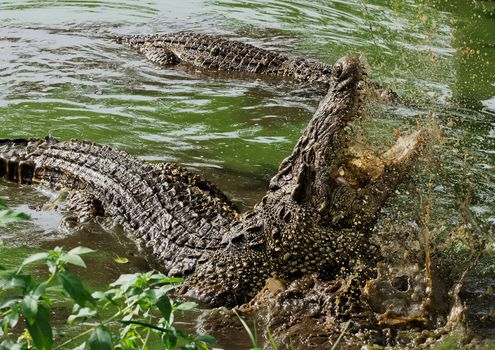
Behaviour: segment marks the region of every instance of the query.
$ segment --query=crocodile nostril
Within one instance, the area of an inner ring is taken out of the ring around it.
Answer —
[[[405,275],[401,275],[403,276],[400,276],[393,278],[392,282],[392,286],[399,291],[404,292],[408,291],[410,288],[410,280],[409,276]]]

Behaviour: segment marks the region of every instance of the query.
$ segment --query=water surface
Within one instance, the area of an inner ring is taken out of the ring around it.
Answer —
[[[320,89],[283,80],[255,79],[183,69],[156,67],[138,54],[113,42],[110,37],[117,34],[170,32],[184,30],[218,34],[295,56],[302,56],[332,63],[345,54],[359,54],[367,63],[373,79],[396,90],[404,100],[399,105],[387,106],[374,114],[378,125],[373,130],[377,140],[398,130],[407,132],[432,111],[443,134],[443,142],[436,147],[441,168],[434,170],[433,196],[435,205],[433,226],[454,230],[460,222],[459,203],[466,202],[478,221],[487,225],[484,234],[490,237],[495,221],[495,3],[487,1],[311,0],[296,1],[139,1],[135,0],[61,1],[8,0],[0,2],[0,137],[43,137],[48,134],[60,139],[78,138],[108,144],[150,161],[175,161],[202,174],[217,184],[244,210],[257,202],[282,159],[288,155],[323,95]],[[87,276],[94,285],[103,285],[123,271],[146,269],[145,264],[135,251],[127,266],[112,262],[117,255],[129,255],[132,245],[118,228],[104,229],[95,224],[72,230],[64,228],[60,211],[40,209],[47,200],[53,200],[58,195],[45,189],[25,187],[0,182],[0,194],[13,206],[31,214],[33,222],[15,225],[0,231],[1,247],[0,265],[16,264],[27,254],[40,248],[83,245],[98,249],[94,264],[101,266],[98,273]],[[406,196],[404,204],[394,203],[405,208],[412,199]]]

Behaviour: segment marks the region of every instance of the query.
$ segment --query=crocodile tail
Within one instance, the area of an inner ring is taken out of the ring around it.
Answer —
[[[55,143],[58,141],[50,137],[46,137],[45,140],[37,139],[0,139],[0,176],[10,181],[16,182],[20,184],[32,184],[35,173],[35,164],[30,160],[25,158],[25,153],[29,144],[34,145],[34,144],[43,142],[50,143]]]
[[[44,140],[0,140],[0,176],[15,182],[29,184],[44,184],[57,189],[77,190],[90,195],[100,201],[105,213],[113,218],[127,230],[133,232],[133,236],[150,248],[152,254],[164,270],[173,275],[185,275],[194,271],[197,265],[207,261],[211,253],[224,246],[223,238],[239,215],[219,189],[200,177],[172,164],[151,164],[110,147],[83,141],[74,140],[61,142],[49,138]]]
[[[228,212],[237,213],[233,204],[225,194],[213,184],[199,176],[173,163],[152,164],[131,156],[124,152],[105,146],[86,141],[73,140],[64,142],[60,142],[50,136],[43,139],[0,139],[0,177],[22,184],[46,184],[55,188],[64,188],[70,190],[87,190],[91,192],[105,191],[116,192],[121,196],[131,198],[145,196],[146,192],[160,191],[164,187],[172,187],[177,193],[177,198],[184,195],[178,191],[185,190],[191,198],[190,190],[194,189],[197,194],[202,195],[209,200],[224,206]]]

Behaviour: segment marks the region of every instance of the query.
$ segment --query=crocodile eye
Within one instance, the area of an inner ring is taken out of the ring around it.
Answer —
[[[393,287],[399,291],[404,292],[408,291],[410,289],[411,285],[409,276],[405,275],[404,275],[393,278],[391,283]]]

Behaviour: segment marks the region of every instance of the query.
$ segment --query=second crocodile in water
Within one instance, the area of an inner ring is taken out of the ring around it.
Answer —
[[[183,63],[211,71],[239,72],[261,74],[269,76],[287,78],[307,84],[316,84],[322,87],[327,91],[331,82],[332,65],[305,58],[289,56],[235,40],[229,40],[219,36],[189,32],[145,35],[117,36],[116,41],[135,49],[146,56],[150,61],[163,66],[171,66]],[[396,101],[399,97],[394,91],[381,87],[378,83],[368,82],[371,94],[382,100],[389,101]]]
[[[162,65],[174,65],[182,62],[210,70],[246,72],[275,76],[288,77],[304,83],[321,83],[328,87],[331,80],[331,65],[302,58],[291,58],[282,54],[256,47],[252,45],[211,35],[185,32],[180,33],[124,36],[118,37],[117,41],[133,48],[144,54],[150,61]]]

